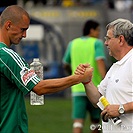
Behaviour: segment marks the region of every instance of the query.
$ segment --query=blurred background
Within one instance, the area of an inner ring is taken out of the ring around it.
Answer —
[[[44,78],[47,79],[54,78],[58,78],[66,76],[63,68],[62,59],[66,48],[69,42],[73,39],[82,35],[82,30],[84,22],[89,19],[93,19],[98,21],[101,26],[101,32],[100,37],[104,42],[104,38],[106,31],[105,27],[109,22],[119,18],[123,18],[128,19],[133,23],[133,0],[0,0],[0,12],[2,12],[4,8],[10,5],[19,5],[23,7],[30,14],[31,20],[30,26],[27,32],[27,38],[23,39],[20,45],[12,46],[12,48],[25,58],[26,61],[30,64],[33,60],[33,58],[39,58],[43,64],[44,68]],[[71,106],[71,97],[70,88],[55,94],[45,95],[45,105],[41,106],[33,106],[29,105],[29,99],[30,98],[26,97],[26,101],[27,109],[29,117],[29,133],[72,133]],[[107,70],[109,69],[112,64],[115,60],[109,56],[105,46],[106,57],[107,56],[106,64]],[[87,121],[85,127],[84,132],[89,133],[90,128],[89,127],[89,121]]]

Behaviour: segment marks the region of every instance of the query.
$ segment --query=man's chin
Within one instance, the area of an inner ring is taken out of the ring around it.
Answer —
[[[108,53],[111,57],[112,55],[112,54],[109,48],[108,49]]]
[[[12,44],[17,45],[20,43],[20,39],[19,41],[17,41]]]
[[[112,54],[109,50],[109,55],[112,56]]]
[[[13,43],[14,45],[18,45],[20,43]]]

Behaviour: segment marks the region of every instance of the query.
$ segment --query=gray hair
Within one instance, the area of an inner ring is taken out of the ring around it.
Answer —
[[[128,45],[133,46],[133,25],[129,20],[120,18],[118,19],[117,19],[114,21],[108,24],[106,27],[107,30],[112,28],[113,29],[113,33],[114,37],[118,37],[119,35],[123,35],[124,36],[126,41],[128,44]]]

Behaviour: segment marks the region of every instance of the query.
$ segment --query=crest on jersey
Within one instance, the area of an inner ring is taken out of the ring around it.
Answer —
[[[27,67],[23,67],[21,71],[20,70],[21,79],[24,85],[28,85],[27,84],[34,76],[35,78],[35,74],[36,75],[34,70],[28,69]]]

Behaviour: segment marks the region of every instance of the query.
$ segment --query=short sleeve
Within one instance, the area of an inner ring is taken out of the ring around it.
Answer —
[[[40,81],[39,76],[38,78],[34,71],[29,68],[29,66],[22,57],[17,54],[17,53],[10,49],[6,48],[2,48],[1,53],[1,60],[0,64],[1,73],[9,80],[12,85],[16,85],[17,88],[21,90],[24,94],[26,94],[33,89],[34,86]],[[5,81],[6,83],[10,83],[7,81],[7,82]]]
[[[63,59],[63,63],[65,63],[70,64],[71,62],[71,50],[72,42],[69,43],[64,55]]]
[[[95,58],[96,60],[101,59],[105,59],[106,57],[105,56],[105,52],[104,45],[102,41],[98,39],[95,43],[95,49],[96,53],[95,54]]]

